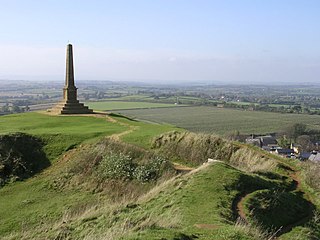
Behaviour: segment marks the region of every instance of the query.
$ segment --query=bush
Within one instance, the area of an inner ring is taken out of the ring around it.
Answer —
[[[125,179],[130,180],[135,179],[141,182],[146,182],[158,179],[164,171],[168,166],[169,162],[165,159],[158,156],[154,156],[149,159],[144,163],[135,163],[131,157],[127,155],[120,153],[115,153],[111,152],[104,156],[100,163],[99,168],[100,176],[104,178],[121,179]]]
[[[101,162],[100,163],[99,167],[101,176],[105,178],[130,179],[134,178],[133,177],[133,174],[136,167],[132,159],[129,155],[125,155],[121,153],[117,154],[110,152],[109,154],[105,155]]]
[[[153,180],[155,180],[161,176],[163,172],[163,169],[168,161],[165,159],[161,157],[157,157],[156,155],[156,157],[150,160],[151,161],[147,163],[142,165],[137,166],[134,172],[134,175],[137,180],[141,182],[145,182]]]

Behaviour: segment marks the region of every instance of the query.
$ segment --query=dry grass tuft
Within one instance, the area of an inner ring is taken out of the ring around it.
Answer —
[[[238,219],[235,224],[235,230],[240,232],[246,235],[247,236],[251,236],[253,239],[258,240],[271,240],[276,239],[276,236],[277,232],[272,233],[265,230],[264,231],[262,227],[256,225],[250,224],[244,221],[243,219],[239,218]]]
[[[316,190],[320,190],[320,164],[314,162],[308,161],[301,164],[304,170],[304,179],[305,181],[308,185]]]
[[[225,162],[237,168],[247,172],[267,171],[271,171],[275,169],[277,164],[275,160],[267,157],[258,152],[253,150],[246,146],[241,146],[230,141],[224,139],[215,135],[203,134],[199,134],[188,132],[169,132],[171,133],[164,134],[153,140],[153,148],[158,148],[162,152],[174,159],[179,159],[186,160],[194,164],[201,164],[207,161],[208,158],[220,160]]]
[[[231,165],[237,168],[247,172],[270,172],[274,170],[277,166],[277,162],[273,159],[269,158],[267,158],[260,153],[246,147],[242,147],[242,148],[233,153],[228,162]]]

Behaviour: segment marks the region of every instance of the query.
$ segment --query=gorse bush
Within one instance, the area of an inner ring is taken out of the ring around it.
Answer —
[[[169,163],[165,158],[159,156],[155,156],[150,159],[146,162],[142,163],[135,163],[133,158],[128,155],[121,153],[117,153],[111,152],[104,156],[99,165],[98,169],[100,176],[104,178],[130,180],[136,179],[140,182],[146,182],[158,179],[162,174],[164,169],[165,170]]]
[[[157,179],[158,178],[162,175],[163,171],[169,163],[165,158],[158,156],[156,156],[149,162],[145,164],[137,166],[134,172],[134,176],[137,180],[141,182],[145,182]]]
[[[104,157],[100,163],[99,167],[99,171],[102,177],[107,178],[115,178],[132,179],[134,170],[135,170],[135,165],[131,157],[127,155],[125,155],[121,153],[117,154],[112,152],[108,154],[104,156]]]

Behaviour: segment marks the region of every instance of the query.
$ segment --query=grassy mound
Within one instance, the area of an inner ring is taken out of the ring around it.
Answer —
[[[40,139],[26,134],[20,133],[5,135],[0,136],[0,186],[4,184],[9,181],[22,180],[30,177],[42,170],[50,165],[50,163],[45,154],[43,150],[43,143]]]
[[[265,227],[269,229],[278,229],[287,226],[296,222],[308,216],[313,209],[309,202],[305,200],[301,194],[292,192],[282,192],[266,189],[267,190],[262,190],[251,193],[247,198],[244,205],[245,205],[248,216],[249,216],[256,220]]]

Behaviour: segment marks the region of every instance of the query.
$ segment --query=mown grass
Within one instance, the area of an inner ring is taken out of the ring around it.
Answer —
[[[17,114],[2,116],[0,118],[0,134],[5,134],[17,132],[22,132],[37,136],[43,139],[46,144],[44,149],[48,157],[51,161],[57,158],[61,154],[87,140],[122,132],[126,130],[128,127],[115,123],[108,122],[105,118],[101,118],[84,116],[54,116],[33,112],[31,113]]]
[[[62,115],[58,116],[48,115],[40,113],[34,112],[29,113],[17,114],[8,115],[0,117],[0,134],[3,134],[15,132],[23,132],[35,135],[46,134],[80,135],[85,136],[82,138],[86,139],[106,134],[106,135],[111,134],[125,130],[125,127],[113,123],[107,122],[105,118],[101,118],[84,116],[70,116]]]
[[[168,123],[191,131],[200,132],[223,134],[229,133],[238,130],[242,133],[247,134],[258,133],[262,134],[264,133],[277,132],[286,128],[294,123],[306,123],[310,128],[319,129],[320,116],[300,114],[288,114],[265,112],[247,111],[232,109],[198,106],[200,107],[189,107],[157,109],[124,110],[119,113],[136,118],[161,123]]]
[[[122,141],[141,147],[145,148],[149,148],[151,147],[153,138],[163,133],[164,133],[172,131],[182,132],[186,130],[179,128],[178,128],[168,124],[147,123],[133,120],[120,115],[115,114],[111,114],[112,117],[122,124],[129,126],[133,130],[128,134],[126,134],[120,138]]]
[[[123,109],[131,109],[148,108],[152,108],[171,107],[177,107],[173,104],[159,103],[141,102],[117,101],[112,100],[114,101],[108,100],[110,101],[96,102],[86,102],[86,105],[90,107],[91,109],[103,111],[114,110],[114,109],[118,110]]]

